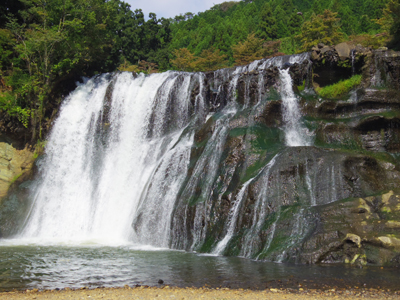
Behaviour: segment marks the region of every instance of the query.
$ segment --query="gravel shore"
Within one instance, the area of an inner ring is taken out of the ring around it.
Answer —
[[[57,291],[53,290],[45,291],[31,290],[15,292],[6,292],[0,293],[0,300],[29,299],[50,299],[54,300],[65,299],[177,299],[181,300],[186,299],[216,299],[220,300],[227,299],[275,299],[273,300],[287,299],[293,300],[310,299],[400,299],[400,292],[395,292],[384,290],[371,289],[339,290],[332,289],[328,290],[276,289],[273,288],[260,291],[254,290],[220,288],[213,289],[205,288],[178,288],[166,286],[162,288],[146,287],[142,287],[109,288],[87,289],[85,288],[77,290],[65,289]]]

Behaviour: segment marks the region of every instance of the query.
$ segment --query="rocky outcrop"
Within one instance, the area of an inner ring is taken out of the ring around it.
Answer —
[[[172,248],[191,250],[197,238],[205,241],[198,250],[202,252],[215,251],[219,242],[227,236],[227,226],[232,220],[232,211],[240,200],[240,216],[234,220],[237,229],[222,253],[226,255],[237,255],[259,259],[305,263],[342,263],[398,266],[399,262],[399,240],[400,216],[397,212],[400,202],[399,193],[386,191],[400,187],[400,167],[397,156],[400,151],[400,94],[394,87],[396,80],[396,67],[389,71],[389,66],[396,66],[397,56],[388,52],[387,56],[377,51],[343,43],[334,47],[319,45],[311,54],[312,66],[306,63],[289,65],[294,87],[298,94],[306,125],[315,138],[313,147],[284,148],[281,129],[283,124],[281,98],[273,91],[279,84],[278,74],[269,78],[268,92],[263,101],[257,103],[257,109],[251,109],[236,116],[229,124],[229,136],[224,144],[223,157],[219,162],[216,182],[213,187],[210,202],[199,200],[204,182],[198,180],[198,186],[192,187],[197,192],[188,208],[185,199],[177,205],[173,226]],[[341,99],[324,99],[312,90],[313,86],[325,86],[350,77],[355,74],[363,74],[363,83]],[[260,97],[255,74],[242,74],[239,80],[238,102],[242,105],[255,104]],[[210,119],[205,127],[196,136],[196,147],[192,152],[192,167],[204,149],[215,128],[215,120]],[[385,63],[390,85],[377,89],[372,80],[376,70],[375,61],[379,57],[387,59]],[[197,227],[204,227],[199,236],[193,235]],[[302,84],[304,90],[297,89]],[[190,168],[189,177],[193,175]]]
[[[4,197],[8,194],[9,189],[12,184],[16,182],[21,182],[26,180],[32,170],[33,165],[35,158],[33,151],[28,147],[22,150],[18,150],[8,143],[0,142],[0,199]]]
[[[310,236],[305,241],[299,251],[299,257],[301,262],[310,263],[346,263],[360,265],[360,266],[368,264],[377,265],[400,266],[400,194],[392,191],[380,195],[361,198],[352,198],[340,201],[324,206],[317,207],[318,221],[314,230]]]

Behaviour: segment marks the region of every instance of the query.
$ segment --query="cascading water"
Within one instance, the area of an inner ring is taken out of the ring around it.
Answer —
[[[227,232],[225,236],[217,245],[213,251],[213,253],[218,255],[222,254],[230,240],[233,236],[236,226],[237,218],[238,220],[240,210],[244,197],[247,188],[253,179],[251,179],[245,183],[239,192],[236,198],[236,200],[230,212],[228,224],[228,228]]]
[[[352,51],[351,49],[350,57],[351,55],[351,59],[352,75],[356,74],[355,73],[355,59],[356,51],[354,48]]]
[[[285,124],[285,133],[286,145],[291,147],[300,146],[311,146],[311,138],[307,129],[303,125],[301,121],[301,115],[296,95],[294,94],[292,86],[292,80],[289,73],[289,69],[280,69],[281,91],[283,107],[283,117]]]
[[[46,149],[48,154],[43,168],[41,181],[36,191],[35,202],[21,237],[55,241],[59,239],[65,241],[74,241],[97,240],[107,243],[111,241],[125,242],[132,239],[137,242],[150,242],[157,246],[167,246],[166,238],[169,226],[165,225],[168,221],[180,181],[184,179],[193,138],[193,134],[182,131],[188,123],[191,106],[189,91],[190,84],[195,75],[168,72],[147,77],[141,76],[135,79],[128,73],[117,74],[111,87],[108,74],[92,79],[82,85],[67,99],[62,108],[60,116],[54,127]],[[156,230],[146,225],[155,218],[160,222]],[[108,113],[104,110],[106,97],[110,97]],[[149,233],[157,233],[158,238],[150,241]],[[197,110],[200,114],[203,107],[200,98]],[[135,235],[132,229],[132,220],[135,221]],[[146,196],[151,199],[150,203],[143,200]],[[147,212],[150,204],[151,214]],[[108,95],[112,87],[112,96]],[[109,118],[109,124],[104,122]]]
[[[40,171],[41,176],[35,193],[33,205],[25,226],[19,238],[32,239],[36,242],[63,242],[80,243],[89,241],[104,244],[123,244],[128,242],[159,247],[185,249],[196,251],[204,246],[212,225],[209,221],[215,199],[222,201],[221,195],[228,192],[228,185],[220,190],[221,180],[220,167],[226,155],[225,149],[238,116],[245,114],[248,128],[243,142],[247,150],[253,147],[253,127],[257,125],[259,113],[267,103],[264,97],[266,93],[263,69],[267,66],[280,67],[286,62],[295,63],[309,58],[307,54],[255,62],[250,65],[232,70],[219,70],[214,73],[212,89],[218,102],[210,103],[206,89],[209,79],[205,74],[170,72],[148,76],[140,75],[135,78],[129,73],[98,76],[81,85],[63,104],[60,115],[53,129],[46,149],[47,155]],[[247,191],[257,181],[266,179],[266,184],[256,195],[251,226],[244,236],[244,243],[239,255],[252,258],[259,249],[253,245],[268,215],[274,187],[269,183],[275,167],[277,154],[266,162],[255,176],[243,183],[229,209],[223,238],[214,244],[211,250],[215,254],[223,254],[238,230],[247,198]],[[279,70],[280,80],[280,89],[286,146],[311,146],[311,139],[306,128],[302,125],[300,112],[288,70]],[[196,154],[198,129],[212,123],[209,136],[200,153]],[[257,87],[250,98],[252,79],[241,77],[251,71],[256,75]],[[280,216],[278,212],[269,240],[262,248],[267,251],[275,235],[274,231]],[[240,81],[243,85],[245,101],[237,102]],[[226,185],[231,182],[234,171],[227,171]],[[249,168],[254,161],[245,159],[244,168]],[[210,108],[219,108],[214,116]],[[250,110],[251,101],[256,102]]]
[[[253,244],[256,236],[260,230],[264,222],[267,211],[267,203],[268,197],[267,197],[270,186],[269,179],[271,169],[274,165],[277,157],[276,155],[266,166],[262,171],[261,175],[266,178],[266,182],[263,188],[257,196],[257,200],[255,204],[253,216],[252,225],[250,229],[244,238],[244,246],[242,250],[241,255],[245,257],[252,257],[254,253],[253,254],[254,249]]]

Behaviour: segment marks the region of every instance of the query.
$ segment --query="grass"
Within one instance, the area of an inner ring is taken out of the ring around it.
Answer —
[[[316,88],[317,93],[321,96],[325,98],[337,98],[348,93],[353,88],[361,83],[362,77],[361,75],[355,75],[350,78],[346,80],[343,80],[331,85],[327,86],[321,88],[321,87]]]

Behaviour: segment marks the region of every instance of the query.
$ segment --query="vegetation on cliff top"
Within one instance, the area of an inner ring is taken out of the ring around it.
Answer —
[[[366,45],[380,46],[392,36],[391,45],[398,46],[400,38],[400,10],[398,1],[392,0],[317,0],[248,0],[237,2],[225,2],[199,14],[187,13],[171,19],[158,18],[154,13],[150,13],[147,21],[141,9],[132,10],[128,4],[120,0],[4,0],[0,5],[0,110],[15,118],[32,130],[32,141],[42,137],[42,130],[50,119],[62,96],[68,93],[80,77],[118,70],[150,73],[170,69],[193,71],[206,71],[234,65],[243,65],[260,58],[304,51],[319,42],[334,43],[350,39]]]
[[[345,80],[342,80],[334,84],[323,87],[316,87],[316,92],[321,96],[328,99],[337,98],[341,96],[346,94],[356,86],[360,84],[362,79],[362,75],[355,75],[350,78]]]

